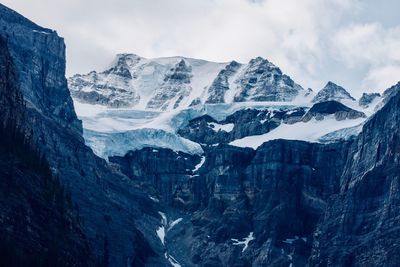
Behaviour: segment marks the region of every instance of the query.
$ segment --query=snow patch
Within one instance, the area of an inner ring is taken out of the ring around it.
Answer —
[[[164,254],[165,257],[170,263],[173,267],[181,267],[181,266],[177,260],[173,257],[167,253]]]
[[[163,245],[165,245],[165,227],[167,223],[167,219],[165,213],[161,212],[158,212],[161,217],[161,225],[156,231],[157,234],[159,238]]]
[[[173,221],[169,224],[168,231],[169,231],[183,220],[183,218],[179,218]]]
[[[213,123],[208,123],[209,127],[210,125],[212,129],[216,132],[223,131],[228,132],[228,133],[232,131],[234,127],[234,125],[233,123],[225,124],[220,124],[212,122]]]
[[[43,34],[49,35],[50,33],[49,32],[41,31],[33,30],[33,32]]]
[[[305,237],[298,238],[300,237],[298,236],[296,236],[292,238],[288,238],[282,241],[284,243],[292,245],[294,242],[301,239],[303,242],[307,242],[307,238]]]
[[[158,203],[159,201],[160,200],[154,197],[150,196],[148,197],[154,202]]]
[[[230,239],[234,242],[233,245],[244,245],[243,249],[242,250],[243,253],[248,247],[249,243],[253,240],[255,240],[255,238],[253,234],[253,232],[250,232],[249,236],[245,238],[241,241],[240,241],[237,239]]]
[[[203,165],[205,163],[206,157],[204,156],[202,156],[200,163],[195,166],[195,167],[192,171],[193,173],[198,171]]]
[[[165,245],[165,228],[164,226],[160,226],[156,231],[157,234],[159,238],[163,245]]]
[[[356,126],[362,123],[366,119],[362,118],[350,120],[337,121],[332,114],[331,116],[326,116],[324,120],[320,121],[313,119],[307,122],[301,122],[289,125],[290,124],[282,124],[273,130],[265,134],[250,136],[235,140],[230,143],[230,145],[241,147],[248,147],[256,149],[264,143],[271,140],[281,139],[294,140],[301,140],[311,142],[320,142],[319,139],[323,136],[327,134],[338,130]]]
[[[79,117],[92,117],[98,115],[98,114],[107,110],[107,107],[106,107],[102,105],[94,105],[90,104],[82,103],[75,99],[74,99],[73,103],[75,111]]]

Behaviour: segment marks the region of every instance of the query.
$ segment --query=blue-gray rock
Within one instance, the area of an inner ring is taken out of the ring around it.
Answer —
[[[103,160],[94,155],[91,149],[86,146],[83,139],[81,125],[75,114],[65,75],[65,46],[63,40],[53,31],[39,27],[3,5],[0,5],[0,37],[5,40],[15,67],[16,76],[23,100],[26,104],[26,111],[21,115],[24,119],[19,128],[46,158],[54,175],[58,177],[65,189],[71,192],[72,200],[79,208],[79,212],[84,223],[84,233],[87,237],[95,258],[102,258],[107,255],[109,266],[120,266],[139,259],[144,263],[158,266],[168,264],[163,254],[164,249],[155,233],[160,221],[155,205],[145,194],[140,191],[135,183],[122,174],[115,171]],[[135,248],[148,248],[142,251]]]
[[[258,57],[250,61],[243,75],[235,82],[240,89],[238,94],[234,96],[234,102],[255,101],[290,101],[294,99],[303,88],[297,84],[288,76],[282,73],[282,71],[268,60]]]
[[[225,103],[225,99],[224,98],[226,93],[229,89],[229,78],[237,72],[241,65],[237,62],[236,61],[232,61],[222,70],[219,73],[211,85],[208,89],[209,94],[208,95],[208,99],[207,97],[206,103]]]
[[[221,121],[217,121],[208,115],[206,115],[190,120],[186,126],[178,130],[177,133],[186,138],[201,144],[211,145],[228,143],[234,140],[249,136],[267,133],[276,128],[282,123],[291,124],[300,122],[306,112],[306,108],[300,107],[296,108],[283,108],[279,110],[272,110],[266,109],[262,110],[252,109],[245,109],[237,111],[230,115],[225,119]]]
[[[359,103],[360,106],[366,108],[377,98],[381,97],[382,96],[378,93],[363,93],[362,97],[360,98],[358,103]]]
[[[333,83],[333,82],[329,81],[323,89],[319,91],[315,97],[312,100],[313,103],[322,102],[332,100],[340,102],[344,100],[348,100],[355,101],[355,99],[342,87]]]
[[[302,121],[306,122],[311,120],[313,117],[317,120],[324,120],[325,116],[334,115],[335,119],[339,121],[349,119],[366,118],[366,115],[362,112],[352,109],[339,102],[335,101],[326,101],[324,102],[319,102],[314,104],[303,117]]]

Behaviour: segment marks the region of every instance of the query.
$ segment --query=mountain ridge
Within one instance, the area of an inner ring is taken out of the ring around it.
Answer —
[[[204,60],[181,57],[169,57],[150,59],[146,59],[134,54],[118,54],[109,69],[102,72],[93,71],[86,75],[76,74],[68,79],[70,89],[74,98],[86,103],[106,105],[112,107],[139,107],[147,109],[164,110],[170,110],[206,103],[224,103],[250,101],[282,101],[293,100],[303,88],[286,75],[276,66],[267,60],[260,57],[251,60],[246,64],[241,64],[234,61],[226,63],[217,63]],[[174,86],[168,83],[168,74],[183,61],[188,67],[182,70],[181,76],[185,72],[189,80],[174,79]],[[173,87],[177,94],[168,95],[167,93]],[[153,101],[159,101],[159,105],[154,106]],[[166,105],[173,100],[172,105]]]

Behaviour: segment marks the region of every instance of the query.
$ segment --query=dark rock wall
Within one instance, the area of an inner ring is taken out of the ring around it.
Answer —
[[[25,105],[17,78],[16,69],[5,40],[0,37],[0,171],[0,266],[85,266],[94,265],[98,261],[92,255],[77,212],[68,197],[68,193],[52,175],[46,160],[41,155],[23,128],[25,121]]]
[[[198,171],[191,173],[199,159],[189,155],[179,155],[173,151],[157,149],[155,153],[149,148],[129,153],[124,157],[114,157],[109,159],[120,166],[126,174],[135,179],[140,179],[155,189],[155,195],[159,194],[164,203],[174,203],[173,207],[189,215],[191,224],[182,232],[191,231],[190,243],[184,239],[174,238],[175,247],[185,252],[186,261],[194,265],[206,266],[206,264],[228,266],[244,266],[253,262],[257,266],[297,263],[305,264],[311,252],[312,236],[319,219],[325,212],[329,198],[340,190],[339,178],[346,163],[348,143],[341,143],[325,145],[295,141],[277,140],[266,143],[256,150],[221,145],[205,149],[205,162]],[[230,238],[245,238],[251,231],[256,239],[245,252],[241,253],[242,246],[233,246]],[[296,236],[307,238],[307,242],[299,240],[296,245],[286,245],[282,241]],[[180,205],[176,204],[177,195],[182,199]],[[265,258],[266,253],[274,256]],[[287,260],[290,253],[293,260]],[[285,253],[280,252],[285,248]]]
[[[65,46],[63,40],[53,31],[39,27],[3,5],[0,5],[0,35],[5,41],[10,51],[11,59],[15,65],[15,76],[27,109],[24,115],[24,120],[21,126],[21,131],[28,136],[37,149],[46,156],[53,174],[59,178],[66,189],[71,192],[73,201],[79,208],[84,227],[84,232],[88,239],[95,257],[100,258],[108,254],[108,261],[111,266],[120,266],[141,257],[145,261],[157,266],[165,264],[163,249],[155,232],[160,222],[154,203],[143,193],[133,181],[109,167],[107,163],[93,154],[92,150],[85,145],[81,132],[81,123],[77,118],[73,108],[65,77]],[[138,247],[150,248],[152,250],[140,252],[134,250]],[[12,87],[5,89],[7,94]]]
[[[379,111],[365,124],[361,133],[350,148],[348,159],[341,181],[341,189],[339,194],[330,202],[325,214],[316,230],[312,256],[310,260],[310,265],[325,266],[351,265],[356,266],[398,266],[400,259],[400,247],[399,243],[400,235],[397,224],[400,218],[400,193],[399,188],[400,166],[400,132],[398,127],[400,120],[400,94],[393,96],[383,108]]]

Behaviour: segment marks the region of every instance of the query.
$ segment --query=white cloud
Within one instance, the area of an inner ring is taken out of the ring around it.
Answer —
[[[363,85],[362,81],[373,75],[373,70],[385,65],[380,63],[399,57],[398,47],[399,35],[395,28],[389,30],[377,22],[363,24],[353,21],[353,17],[368,17],[363,13],[366,1],[354,0],[336,0],[326,1],[304,0],[130,0],[101,1],[95,0],[80,1],[76,0],[38,0],[34,1],[16,0],[4,0],[6,4],[42,25],[56,29],[66,40],[68,61],[67,65],[69,74],[86,72],[106,66],[117,52],[132,52],[147,57],[154,57],[180,55],[218,61],[238,60],[244,62],[258,56],[263,56],[276,64],[303,86],[319,89],[329,80],[338,81],[356,91],[361,89]],[[384,50],[378,47],[384,44]],[[359,75],[351,75],[347,73],[356,73]]]
[[[363,86],[366,90],[364,91],[373,92],[382,92],[386,89],[390,87],[400,81],[400,64],[395,65],[387,65],[371,69],[363,81]]]
[[[359,64],[378,65],[387,64],[388,62],[400,61],[400,27],[386,29],[377,23],[372,23],[368,24],[355,24],[340,30],[336,34],[332,39],[333,47],[338,58],[339,59],[352,67],[356,66]]]
[[[368,24],[355,24],[344,28],[338,31],[332,39],[332,45],[334,54],[340,62],[346,64],[349,69],[354,69],[362,67],[366,70],[365,76],[362,80],[362,86],[367,91],[375,90],[382,91],[400,80],[400,27],[384,28],[380,23],[370,23]]]

